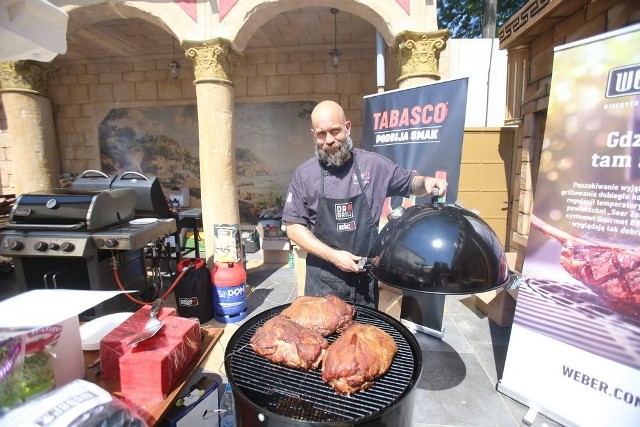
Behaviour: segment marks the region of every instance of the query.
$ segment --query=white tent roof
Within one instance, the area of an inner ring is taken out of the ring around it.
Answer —
[[[0,61],[25,60],[29,59],[44,62],[52,61],[58,54],[64,54],[67,49],[66,33],[68,20],[68,14],[44,0],[0,0]]]

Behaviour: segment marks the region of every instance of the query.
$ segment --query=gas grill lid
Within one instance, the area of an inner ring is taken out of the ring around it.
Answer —
[[[107,228],[132,219],[135,215],[136,195],[133,189],[119,189],[99,191],[60,189],[52,190],[26,193],[18,197],[10,213],[9,221],[6,227],[16,229],[62,230],[81,230],[92,231]]]

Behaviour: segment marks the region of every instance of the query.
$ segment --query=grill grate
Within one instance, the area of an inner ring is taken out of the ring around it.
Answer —
[[[373,309],[357,306],[355,320],[361,323],[374,325],[388,333],[393,337],[398,347],[398,351],[387,374],[376,380],[371,388],[348,396],[340,395],[321,379],[321,370],[301,371],[284,366],[273,364],[255,353],[249,345],[249,341],[257,329],[272,317],[280,313],[287,305],[283,305],[259,314],[243,324],[230,340],[225,356],[225,365],[229,380],[248,400],[272,413],[302,421],[352,421],[374,415],[398,400],[412,389],[420,376],[422,356],[415,338],[399,322],[385,314]],[[336,339],[337,334],[326,338],[332,343]]]

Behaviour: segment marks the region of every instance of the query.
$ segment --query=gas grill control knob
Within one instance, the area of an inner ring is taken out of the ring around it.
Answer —
[[[43,252],[47,250],[48,246],[48,244],[42,241],[38,241],[33,246],[35,250],[39,252]]]
[[[50,243],[49,246],[50,249],[54,251],[55,251],[59,250],[60,246],[56,243]]]
[[[15,240],[11,241],[10,241],[8,245],[9,250],[16,251],[22,250],[24,246],[22,242]]]
[[[75,248],[74,244],[69,242],[65,242],[60,245],[60,249],[64,252],[68,253],[73,251]]]
[[[111,238],[104,240],[104,243],[107,248],[113,248],[117,246],[118,244],[118,243],[117,239]]]

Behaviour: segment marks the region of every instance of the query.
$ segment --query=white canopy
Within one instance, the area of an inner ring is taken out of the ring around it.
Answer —
[[[0,0],[0,61],[27,60],[29,59],[44,62],[52,61],[58,54],[64,54],[67,49],[66,33],[68,20],[68,14],[44,0]]]

